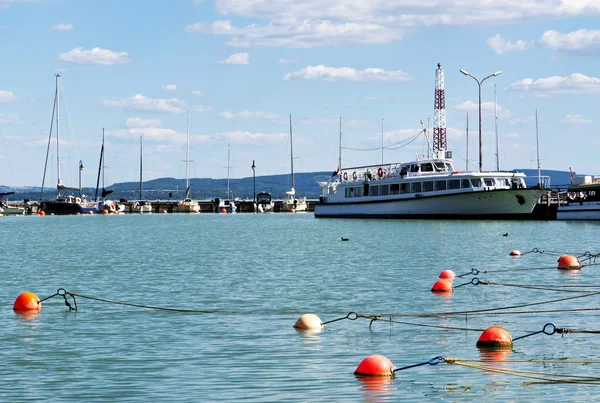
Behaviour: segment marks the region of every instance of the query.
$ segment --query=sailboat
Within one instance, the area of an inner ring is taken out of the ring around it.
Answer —
[[[186,156],[186,187],[185,196],[184,200],[177,204],[176,212],[183,213],[197,213],[201,210],[198,201],[190,199],[189,170],[189,163],[191,162],[189,156],[189,147],[190,143],[189,128],[189,111],[187,115],[186,128],[187,141]]]
[[[139,187],[140,185],[139,194],[139,200],[134,203],[132,207],[132,212],[142,214],[152,214],[152,206],[150,202],[143,200],[142,184],[143,180],[142,178],[143,162],[142,156],[143,152],[142,139],[143,138],[140,134],[140,174]]]
[[[82,193],[81,182],[81,173],[84,167],[82,161],[79,161],[79,188],[65,186],[60,179],[60,159],[59,124],[60,120],[59,115],[60,110],[59,93],[59,82],[60,74],[55,74],[56,80],[56,85],[53,109],[48,142],[46,159],[40,197],[40,206],[39,210],[51,215],[54,214],[59,215],[82,214],[93,213],[96,208],[95,204],[87,201]],[[55,115],[56,117],[56,134],[57,176],[57,195],[56,199],[44,200],[44,190],[46,175],[48,164],[48,159],[52,137],[52,132]],[[63,195],[63,192],[70,192],[77,191],[79,195]]]
[[[103,214],[115,214],[124,213],[125,209],[125,204],[117,203],[111,200],[107,200],[106,197],[114,191],[105,189],[104,172],[104,127],[102,133],[102,141],[98,174],[95,196],[95,200],[97,201],[97,207],[96,212]],[[102,181],[101,200],[98,199],[98,194],[100,182],[100,178]]]
[[[290,116],[290,134],[291,174],[291,190],[286,192],[288,196],[282,203],[282,210],[292,212],[307,212],[307,206],[306,197],[300,198],[296,198],[295,193],[294,170],[293,159],[294,161],[293,152],[293,137],[292,126],[291,113]]]
[[[0,213],[6,215],[23,215],[25,212],[25,208],[8,204],[7,196],[15,194],[15,192],[0,192]]]
[[[216,203],[215,213],[223,213],[221,214],[230,213],[236,213],[237,208],[234,202],[230,197],[231,194],[230,189],[230,144],[228,147],[227,173],[227,192],[226,199],[222,200],[218,198],[215,198],[215,205]]]

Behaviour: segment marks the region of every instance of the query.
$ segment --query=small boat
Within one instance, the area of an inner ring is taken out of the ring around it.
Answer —
[[[557,212],[557,220],[600,220],[600,176],[580,176],[572,179],[573,182],[567,189],[566,197],[559,201]]]
[[[282,205],[282,211],[287,212],[304,212],[308,210],[306,198],[307,197],[299,198],[296,197],[294,176],[294,166],[293,162],[294,158],[293,153],[293,139],[292,128],[291,113],[290,115],[290,138],[291,172],[291,190],[286,192],[287,198],[283,200]]]
[[[273,200],[272,202],[271,194],[268,192],[261,192],[256,195],[256,197],[257,209],[259,213],[266,213],[271,212],[274,210],[274,206],[275,204]]]
[[[140,134],[140,169],[139,192],[139,200],[133,203],[131,210],[132,213],[143,214],[152,214],[152,206],[151,202],[143,200],[143,193],[142,188],[143,178],[142,174],[143,168],[143,162],[142,158],[143,150],[142,140],[143,138]]]
[[[82,161],[79,161],[79,188],[65,186],[60,179],[60,159],[59,154],[60,148],[59,133],[60,111],[59,82],[60,74],[56,74],[56,86],[50,132],[51,135],[55,117],[56,115],[56,148],[57,170],[57,195],[56,199],[48,199],[44,200],[44,192],[45,178],[51,141],[51,136],[49,136],[46,160],[40,198],[40,205],[39,209],[47,214],[63,215],[84,214],[88,214],[93,213],[96,209],[96,204],[92,202],[88,202],[82,192],[81,181],[81,173],[84,167]],[[78,195],[63,195],[63,192],[78,192]]]
[[[422,158],[412,162],[375,165],[341,169],[337,175],[326,183],[320,183],[323,193],[314,211],[315,217],[406,218],[495,219],[511,219],[524,218],[530,215],[539,198],[549,190],[541,184],[530,188],[526,187],[524,174],[515,172],[464,172],[455,170],[450,153],[440,149],[432,158]]]
[[[190,142],[189,131],[189,111],[187,117],[186,132],[187,136],[186,159],[186,186],[185,197],[182,201],[177,204],[176,208],[176,212],[181,213],[200,213],[200,206],[198,201],[190,199],[189,170],[189,163],[191,162],[189,156],[189,146]]]
[[[0,213],[7,215],[23,215],[25,211],[25,208],[16,206],[9,205],[7,198],[7,196],[15,194],[13,192],[2,192],[0,195]]]

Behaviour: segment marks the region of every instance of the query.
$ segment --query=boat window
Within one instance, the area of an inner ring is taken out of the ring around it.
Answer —
[[[506,187],[510,187],[510,182],[508,178],[505,178],[501,180],[502,185]]]
[[[415,164],[412,164],[410,167],[410,172],[415,173],[415,172],[419,172],[419,166]]]
[[[431,163],[424,163],[422,164],[421,165],[421,172],[432,172],[434,171],[433,167]]]
[[[462,188],[470,188],[471,186],[470,180],[468,179],[462,179],[461,184],[462,184]]]
[[[406,183],[402,183],[401,185],[400,183],[400,193],[403,194],[410,193],[410,184]]]
[[[381,196],[385,196],[389,194],[389,185],[381,185],[380,188],[380,194]]]
[[[445,180],[441,180],[439,181],[435,181],[435,190],[446,190],[446,182]]]
[[[379,191],[379,186],[370,186],[369,189],[369,196],[378,196],[379,194],[378,189]]]
[[[345,188],[345,197],[348,198],[354,197],[354,188],[350,188],[352,187],[348,188]]]
[[[409,169],[409,166],[408,165],[404,165],[404,167],[403,165],[400,172],[400,176],[404,176],[408,173]]]
[[[452,172],[454,171],[454,168],[452,164],[450,163],[446,163],[447,171]]]
[[[434,166],[436,171],[442,172],[446,171],[446,165],[442,162],[437,161],[439,162],[434,162]]]
[[[420,193],[421,191],[421,182],[414,182],[412,183],[411,184],[411,192],[414,193]]]
[[[453,180],[448,180],[448,189],[459,189],[460,187],[460,180],[458,179],[451,179]]]
[[[492,178],[484,178],[484,181],[485,185],[490,187],[495,186],[495,180]]]
[[[422,183],[422,191],[424,192],[433,191],[433,187],[434,183],[433,181],[427,181]]]
[[[475,187],[480,187],[482,186],[482,182],[481,179],[477,178],[473,178],[475,179],[471,179],[472,186]]]
[[[389,193],[393,195],[399,194],[400,186],[397,182],[396,184],[390,184],[390,191]]]

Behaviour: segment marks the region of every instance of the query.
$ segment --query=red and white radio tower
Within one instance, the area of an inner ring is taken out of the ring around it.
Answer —
[[[440,64],[438,62],[436,73],[435,95],[434,106],[434,117],[433,140],[433,150],[434,156],[441,150],[447,151],[446,136],[446,126],[445,103],[444,74]],[[443,155],[438,156],[441,158],[446,157]]]

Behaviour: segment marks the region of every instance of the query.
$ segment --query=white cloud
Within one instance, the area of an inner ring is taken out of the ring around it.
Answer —
[[[404,35],[404,31],[393,28],[388,28],[379,24],[352,21],[344,22],[334,22],[327,20],[306,19],[299,21],[292,19],[277,19],[272,21],[267,25],[262,26],[255,24],[244,27],[235,27],[231,25],[231,21],[215,21],[210,24],[197,23],[187,27],[187,32],[195,32],[226,36],[230,37],[227,45],[237,47],[246,47],[263,46],[267,47],[310,48],[318,46],[327,46],[351,43],[374,44],[386,44],[401,39]]]
[[[51,27],[50,30],[50,31],[57,32],[61,32],[74,30],[74,26],[71,24],[62,24],[62,23]]]
[[[600,78],[590,77],[580,73],[574,73],[569,76],[554,76],[535,80],[531,78],[526,78],[512,84],[508,88],[512,90],[521,91],[531,91],[540,94],[562,94],[566,93],[575,94],[583,94],[600,93]]]
[[[122,107],[126,110],[154,112],[165,112],[178,114],[185,112],[188,108],[187,104],[183,101],[175,98],[165,99],[159,99],[146,97],[141,94],[135,94],[133,97],[119,100],[107,100],[103,101],[104,105],[116,107]]]
[[[192,91],[191,92],[192,95],[200,96],[204,96],[205,94],[205,93],[201,91],[194,90]]]
[[[160,119],[145,119],[138,117],[134,117],[136,118],[128,118],[125,123],[127,127],[143,128],[144,127],[162,126],[162,123]]]
[[[261,111],[251,112],[247,110],[243,110],[236,113],[227,111],[221,112],[220,116],[226,119],[236,119],[234,118],[245,119],[252,118],[273,120],[279,118],[279,115],[273,113]]]
[[[297,60],[287,59],[280,59],[279,62],[281,64],[294,64],[298,62]]]
[[[172,129],[152,127],[130,127],[132,128],[123,129],[107,130],[105,135],[123,138],[138,138],[141,134],[146,139],[154,141],[162,141],[185,142],[185,134],[179,133]]]
[[[108,65],[128,63],[130,61],[127,52],[116,52],[106,49],[102,49],[97,47],[90,50],[84,50],[81,46],[68,52],[59,54],[57,58],[58,60],[70,63],[79,64],[85,64]]]
[[[19,116],[12,114],[4,114],[0,112],[0,125],[20,124],[23,123],[20,119]]]
[[[3,103],[15,101],[17,98],[12,91],[0,90],[0,103]]]
[[[336,68],[319,65],[317,66],[308,66],[298,71],[292,73],[288,73],[283,76],[285,80],[295,79],[337,81],[335,80],[360,81],[405,81],[413,79],[410,75],[399,70],[393,71],[388,71],[378,68],[368,68],[364,70],[358,70],[348,67]]]
[[[459,111],[474,112],[478,112],[479,108],[479,104],[469,100],[462,103],[456,106],[455,109]],[[494,114],[494,102],[482,102],[481,107],[482,113],[489,114]],[[510,117],[511,115],[510,111],[504,108],[500,104],[496,104],[496,108],[498,116],[503,118]]]
[[[167,84],[162,87],[163,90],[169,91],[173,91],[177,90],[177,86],[174,84]]]
[[[539,40],[540,44],[553,50],[574,52],[591,53],[600,52],[600,30],[591,30],[581,29],[579,30],[567,33],[562,33],[552,30],[546,31]]]
[[[565,117],[561,122],[561,123],[568,124],[573,124],[577,125],[582,124],[587,124],[592,122],[592,120],[588,119],[581,115],[577,114],[569,114],[565,116]]]
[[[249,53],[243,52],[245,53],[239,53],[230,55],[229,57],[223,60],[218,61],[219,64],[228,64],[245,65],[249,64]]]
[[[534,42],[527,42],[522,40],[518,40],[515,42],[511,42],[504,38],[499,34],[498,34],[493,37],[489,38],[486,42],[488,46],[494,53],[498,54],[502,54],[510,52],[521,52],[532,48],[535,46]]]
[[[234,142],[238,144],[243,143],[253,143],[257,142],[262,143],[266,141],[284,141],[288,138],[289,134],[287,133],[262,133],[258,132],[238,131],[231,131],[227,132],[222,132],[215,135],[217,139],[220,139],[229,142]]]

